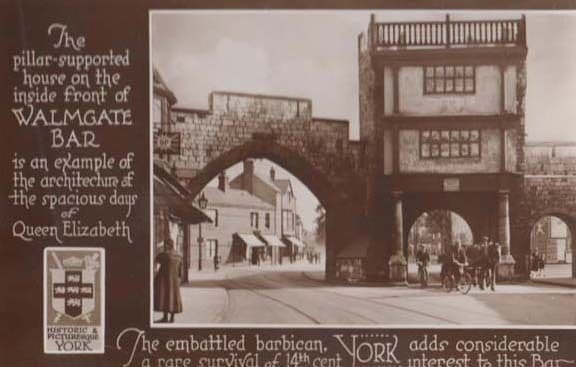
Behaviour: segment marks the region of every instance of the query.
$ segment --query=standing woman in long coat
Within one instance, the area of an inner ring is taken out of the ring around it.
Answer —
[[[163,318],[158,322],[174,322],[174,313],[182,313],[182,301],[180,291],[180,281],[182,274],[182,264],[183,260],[181,256],[175,251],[172,239],[168,238],[165,242],[164,251],[157,255],[155,259],[155,264],[159,264],[159,269],[155,276],[154,283],[154,311],[163,312]]]

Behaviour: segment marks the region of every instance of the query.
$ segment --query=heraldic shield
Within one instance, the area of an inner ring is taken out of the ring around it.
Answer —
[[[82,318],[89,322],[90,320],[90,313],[94,311],[95,307],[95,291],[96,271],[93,269],[50,269],[52,282],[52,307],[57,313],[57,319],[64,315],[74,319]]]

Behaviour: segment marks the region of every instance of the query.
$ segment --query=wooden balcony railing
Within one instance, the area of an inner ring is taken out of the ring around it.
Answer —
[[[526,42],[525,31],[525,18],[509,20],[463,21],[453,21],[447,16],[445,21],[415,22],[381,23],[374,22],[373,17],[370,23],[368,41],[369,47],[373,48],[426,46],[433,47],[510,45],[525,46]]]

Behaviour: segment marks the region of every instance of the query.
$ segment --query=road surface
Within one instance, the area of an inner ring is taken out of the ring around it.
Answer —
[[[306,265],[300,266],[293,265],[278,269],[266,268],[258,270],[247,268],[230,269],[210,276],[198,276],[182,289],[184,312],[176,317],[177,323],[188,324],[220,323],[227,324],[311,325],[439,325],[446,326],[469,325],[576,325],[576,289],[539,285],[529,283],[518,285],[499,285],[495,292],[473,289],[469,294],[449,293],[437,286],[421,290],[418,286],[402,287],[350,286],[329,284],[321,280],[322,275],[318,270]]]

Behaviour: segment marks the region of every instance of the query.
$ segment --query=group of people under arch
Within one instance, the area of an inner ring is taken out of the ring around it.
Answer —
[[[441,265],[440,279],[443,285],[445,277],[454,277],[455,281],[459,282],[465,268],[472,276],[473,285],[478,287],[483,290],[489,287],[492,291],[495,291],[497,272],[500,260],[501,250],[499,243],[490,240],[488,236],[484,236],[482,242],[474,244],[464,247],[460,242],[456,242],[451,246],[447,246],[439,258]],[[419,275],[425,278],[420,280],[423,286],[427,285],[429,276],[428,271],[428,266],[430,262],[430,256],[428,248],[424,245],[419,245],[416,255],[416,262],[419,268]]]

